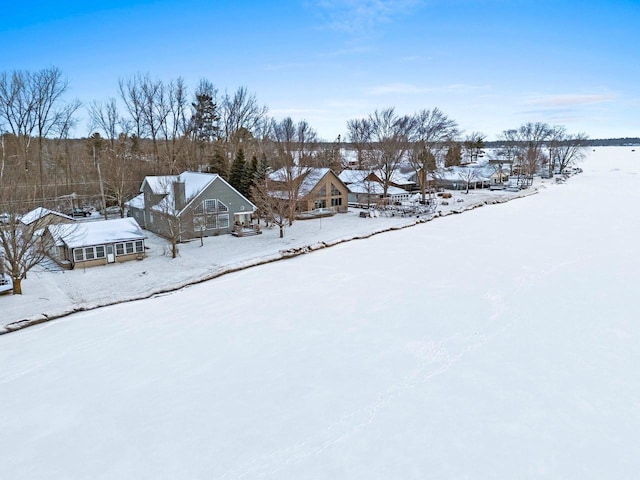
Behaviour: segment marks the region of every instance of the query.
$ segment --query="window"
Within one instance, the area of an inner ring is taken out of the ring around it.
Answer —
[[[140,253],[144,252],[144,243],[141,239],[137,241],[132,241],[119,243],[115,244],[116,255],[118,256],[127,255],[135,253]]]
[[[341,196],[341,193],[339,189],[332,183],[331,186],[331,196]]]
[[[326,190],[327,192],[326,185],[327,184],[323,185],[322,186],[319,190],[317,196],[326,196]]]
[[[227,212],[229,212],[227,205],[217,199],[204,199],[194,210],[194,217],[193,221],[194,225],[194,231],[199,232],[203,224],[207,230],[211,230],[228,228],[230,224],[229,216]]]
[[[104,246],[92,246],[90,247],[77,248],[73,249],[73,253],[74,261],[77,262],[105,258],[105,250]]]
[[[342,204],[342,197],[338,197],[336,198],[332,198],[331,201],[331,206],[341,206]]]
[[[318,200],[314,202],[314,207],[315,209],[322,208],[326,208],[326,200],[324,199],[320,200]]]
[[[216,229],[218,224],[217,221],[217,216],[215,215],[206,215],[205,218],[205,224],[207,229]]]

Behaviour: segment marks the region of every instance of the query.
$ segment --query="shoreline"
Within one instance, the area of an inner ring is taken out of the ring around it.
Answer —
[[[97,309],[174,293],[190,286],[216,279],[229,274],[311,253],[315,251],[331,247],[348,242],[366,239],[376,235],[408,228],[430,222],[436,219],[459,214],[482,207],[504,203],[538,194],[541,185],[547,186],[543,183],[527,190],[523,190],[513,195],[482,199],[476,202],[465,202],[463,206],[453,205],[445,211],[440,211],[429,217],[409,217],[406,222],[351,235],[333,240],[320,240],[262,255],[255,256],[246,260],[233,263],[220,267],[216,271],[194,276],[173,284],[156,286],[146,293],[140,293],[109,300],[88,301],[68,304],[43,313],[35,314],[0,325],[0,335],[11,333],[33,326],[68,317],[73,314]],[[44,272],[44,275],[55,275],[51,272]],[[305,221],[300,219],[296,223]],[[91,269],[105,267],[92,267]]]

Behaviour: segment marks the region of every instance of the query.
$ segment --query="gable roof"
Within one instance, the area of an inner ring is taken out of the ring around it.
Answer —
[[[144,194],[142,193],[126,202],[124,204],[130,208],[144,209],[145,204],[144,201]]]
[[[29,225],[35,222],[48,215],[54,215],[60,217],[64,219],[75,221],[76,220],[69,216],[56,211],[50,210],[46,208],[42,207],[38,207],[23,215],[21,219],[21,222],[26,225]]]
[[[144,185],[147,184],[153,193],[157,195],[167,194],[172,195],[173,191],[172,184],[178,181],[182,181],[185,185],[185,195],[187,199],[193,198],[203,190],[220,175],[214,174],[185,171],[178,175],[152,176],[146,176],[140,188],[140,192],[144,192]]]
[[[251,205],[254,210],[256,209],[255,205],[251,202],[220,176],[217,174],[185,171],[178,175],[156,176],[146,176],[139,191],[143,192],[146,184],[155,195],[164,195],[164,197],[155,204],[150,207],[153,210],[175,216],[180,216],[190,205],[196,197],[216,181],[222,182],[229,188],[244,199]],[[179,211],[176,211],[173,184],[177,182],[184,182],[185,198],[186,202],[184,208]],[[131,200],[131,206],[138,207],[140,200],[139,196]],[[144,208],[144,203],[143,205],[137,208]]]
[[[337,174],[336,176],[330,168],[307,167],[297,166],[290,170],[292,176],[294,180],[299,180],[303,175],[298,192],[299,196],[303,197],[309,194],[322,180],[328,174],[333,173],[338,182],[342,183],[346,188],[346,186]],[[287,169],[283,167],[271,173],[269,176],[270,180],[281,182],[286,181],[287,175]]]
[[[344,169],[338,176],[343,183],[347,184],[363,182],[372,172],[365,170],[352,170]]]
[[[328,168],[311,168],[307,173],[300,186],[299,195],[304,197],[310,193],[315,187],[331,170]]]
[[[146,237],[135,219],[130,217],[111,220],[105,220],[72,224],[63,224],[49,225],[47,228],[57,245],[65,245],[70,248],[98,245],[125,241],[140,240]]]

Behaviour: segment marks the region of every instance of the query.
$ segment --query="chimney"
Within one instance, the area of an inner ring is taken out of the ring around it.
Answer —
[[[176,213],[182,211],[186,205],[185,184],[184,182],[180,180],[180,176],[173,184],[174,202]]]

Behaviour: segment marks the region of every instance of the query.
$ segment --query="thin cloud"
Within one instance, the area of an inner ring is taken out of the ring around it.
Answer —
[[[461,84],[455,84],[433,87],[424,87],[406,83],[390,83],[371,87],[366,90],[367,94],[375,96],[394,94],[397,95],[419,94],[440,92],[441,93],[460,93],[488,89],[488,86],[481,86]]]
[[[542,96],[537,98],[529,99],[526,103],[530,105],[535,105],[547,107],[561,107],[587,105],[610,102],[618,97],[613,94],[567,94],[565,95],[550,95]]]
[[[370,32],[379,24],[391,22],[395,17],[409,12],[423,4],[423,0],[317,0],[310,3],[323,18],[325,24],[331,29],[352,34],[360,34]]]

